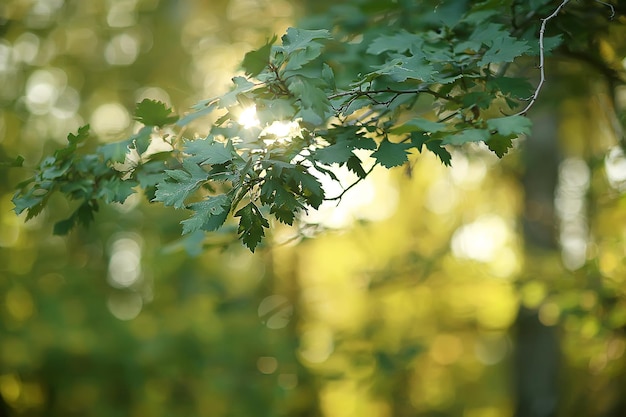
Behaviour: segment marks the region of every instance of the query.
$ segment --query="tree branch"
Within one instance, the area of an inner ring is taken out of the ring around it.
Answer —
[[[540,80],[533,94],[529,99],[530,101],[524,109],[515,115],[525,115],[535,103],[542,88],[545,81],[545,69],[544,65],[545,59],[544,42],[544,38],[547,22],[557,16],[561,10],[570,0],[563,0],[559,6],[548,16],[542,19],[539,34],[539,60]]]
[[[348,191],[354,187],[362,181],[369,176],[369,175],[378,164],[374,164],[369,168],[364,177],[360,177],[347,187],[338,195],[334,197],[330,198],[325,198],[324,201],[340,201]]]

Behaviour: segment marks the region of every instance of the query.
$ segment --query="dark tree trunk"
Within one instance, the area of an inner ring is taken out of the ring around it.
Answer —
[[[558,179],[558,170],[560,159],[557,138],[557,116],[543,109],[540,116],[534,118],[533,134],[525,144],[525,172],[522,179],[524,194],[523,231],[526,249],[529,255],[554,254],[558,249],[555,236],[556,226],[554,204],[555,191]],[[559,351],[559,340],[556,327],[542,325],[537,310],[521,306],[514,328],[516,343],[514,362],[517,406],[515,417],[551,417],[557,415],[558,395]],[[535,281],[543,277],[528,277]]]

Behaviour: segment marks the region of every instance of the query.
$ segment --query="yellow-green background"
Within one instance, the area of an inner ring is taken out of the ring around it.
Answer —
[[[147,204],[140,196],[121,206],[103,207],[94,226],[64,237],[52,236],[52,224],[68,215],[69,203],[58,197],[42,215],[27,223],[12,212],[12,190],[46,154],[63,144],[68,133],[89,122],[98,141],[118,140],[133,130],[133,104],[146,97],[163,100],[181,113],[198,100],[225,92],[243,54],[289,26],[319,3],[281,0],[3,0],[0,11],[0,157],[25,156],[25,168],[0,171],[0,394],[8,406],[0,415],[27,416],[381,416],[511,416],[516,406],[516,353],[531,336],[520,331],[518,314],[530,311],[538,320],[531,328],[549,332],[546,357],[559,359],[557,381],[560,416],[618,416],[625,408],[626,247],[625,160],[619,156],[608,92],[592,70],[573,61],[553,62],[553,77],[534,111],[535,127],[554,130],[561,162],[557,187],[557,220],[525,204],[523,178],[533,167],[518,149],[502,160],[480,149],[454,153],[452,169],[443,167],[433,155],[414,155],[410,169],[376,170],[373,180],[311,218],[327,229],[293,241],[294,230],[274,223],[266,247],[253,255],[237,244],[189,256],[179,234],[185,213]],[[524,243],[522,218],[542,219],[547,216],[547,227],[570,231],[556,234],[574,249],[540,248]],[[620,62],[624,55],[623,29],[596,46],[609,61]],[[121,286],[118,280],[133,279],[131,287]]]

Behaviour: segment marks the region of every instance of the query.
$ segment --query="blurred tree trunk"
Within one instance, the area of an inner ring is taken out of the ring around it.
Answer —
[[[533,134],[525,143],[525,171],[521,179],[524,192],[524,211],[522,217],[524,239],[528,258],[553,254],[558,250],[555,232],[557,230],[554,206],[555,191],[558,179],[558,169],[560,160],[557,136],[558,116],[547,109],[543,110],[533,118],[534,125]],[[547,417],[556,416],[558,401],[559,341],[556,326],[546,326],[540,322],[537,309],[531,309],[521,306],[514,327],[516,346],[514,365],[516,389],[516,417]],[[528,277],[534,280],[540,280],[546,277]]]
[[[9,406],[7,405],[2,396],[1,394],[0,397],[0,417],[8,417],[11,415],[10,412]]]
[[[297,383],[292,391],[288,401],[281,401],[281,415],[293,417],[319,417],[323,415],[320,402],[320,378],[308,369],[299,359],[297,353],[300,347],[302,322],[301,314],[303,309],[302,300],[302,288],[299,280],[298,269],[299,259],[297,255],[287,258],[281,257],[270,251],[267,256],[267,268],[265,280],[271,294],[281,294],[287,297],[293,309],[292,314],[286,329],[289,333],[289,347],[290,357],[286,358],[287,363],[285,368],[290,369],[294,372]],[[276,271],[275,267],[277,263],[281,265],[280,272]]]

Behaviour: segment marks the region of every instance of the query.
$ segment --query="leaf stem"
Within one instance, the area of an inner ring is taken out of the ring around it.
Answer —
[[[341,200],[346,193],[355,186],[369,176],[369,175],[373,170],[375,168],[377,164],[375,164],[370,168],[368,170],[363,177],[360,177],[346,188],[337,196],[330,198],[326,198],[323,200],[328,201],[341,201]]]

